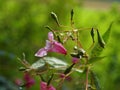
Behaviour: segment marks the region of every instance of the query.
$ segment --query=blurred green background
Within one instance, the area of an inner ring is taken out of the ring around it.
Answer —
[[[50,14],[52,11],[56,13],[61,24],[70,26],[70,13],[71,9],[74,9],[74,14],[75,12],[74,18],[75,26],[76,28],[87,27],[97,27],[102,35],[107,29],[109,25],[112,21],[114,21],[110,38],[108,43],[103,53],[102,52],[102,56],[107,56],[104,60],[94,63],[94,67],[93,69],[96,73],[99,79],[102,89],[103,90],[119,90],[120,84],[120,30],[120,5],[119,1],[113,2],[109,0],[104,1],[100,0],[94,1],[96,0],[90,0],[86,1],[82,0],[63,0],[65,1],[59,0],[0,0],[0,76],[2,76],[13,82],[17,78],[22,78],[23,73],[19,72],[18,69],[21,65],[17,59],[17,57],[22,57],[22,55],[23,51],[26,55],[26,59],[31,63],[34,62],[39,58],[35,58],[34,55],[39,48],[44,46],[45,45],[45,41],[47,37],[48,30],[43,27],[47,25],[48,25],[55,29],[59,29],[58,28],[54,21],[51,19]],[[89,31],[84,31],[80,32],[80,39],[83,46],[86,49],[90,46],[92,42]],[[39,90],[39,81],[38,79],[38,84],[34,86],[31,90],[36,89],[34,90]],[[63,90],[81,90],[79,89],[69,89],[66,84]],[[69,45],[70,44],[65,44],[67,48],[74,48]],[[69,63],[71,61],[67,58],[69,58],[69,54],[68,56],[62,58],[64,58],[68,60]],[[71,80],[71,84],[74,83]],[[58,57],[61,57],[61,56],[58,55]],[[54,54],[50,54],[51,56]]]

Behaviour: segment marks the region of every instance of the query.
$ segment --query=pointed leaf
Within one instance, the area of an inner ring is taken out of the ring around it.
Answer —
[[[59,59],[52,57],[46,57],[42,58],[37,61],[31,65],[30,69],[28,69],[28,71],[31,70],[35,70],[37,72],[41,73],[49,69],[49,68],[59,70],[65,70],[67,68],[68,64],[65,62]]]
[[[111,30],[111,28],[113,24],[113,22],[111,22],[108,28],[108,30],[104,33],[103,38],[106,44],[108,42]]]
[[[91,51],[91,55],[89,56],[94,57],[95,57],[100,55],[104,48],[103,48],[97,43],[93,48]],[[108,30],[104,33],[103,38],[106,44],[107,44],[109,38],[112,25],[112,22],[109,26]]]
[[[47,70],[48,68],[48,64],[46,63],[42,60],[40,60],[36,61],[36,62],[32,64],[30,68],[36,71],[37,72],[41,73]]]

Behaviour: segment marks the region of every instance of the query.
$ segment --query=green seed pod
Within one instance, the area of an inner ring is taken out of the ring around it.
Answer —
[[[58,26],[60,26],[57,16],[54,12],[51,12],[51,17],[54,19]]]
[[[82,56],[85,54],[85,50],[81,48],[78,49],[78,54]]]
[[[74,63],[66,69],[64,73],[65,75],[69,73],[70,73],[70,72],[75,64]]]
[[[94,37],[95,33],[93,27],[91,30],[91,34],[93,42],[94,43],[95,42]]]
[[[27,69],[25,67],[21,67],[20,66],[19,71],[25,71]]]
[[[105,42],[104,41],[100,35],[98,30],[97,30],[98,42],[100,46],[104,48],[105,44]]]
[[[53,31],[49,26],[45,26],[45,28],[46,28],[53,32]]]
[[[71,53],[70,55],[73,57],[77,58],[81,58],[81,56],[77,53]]]
[[[73,19],[74,12],[72,8],[71,13],[71,22]]]
[[[49,86],[53,78],[54,74],[53,73],[47,83],[47,86]]]
[[[63,43],[60,38],[61,37],[57,35],[58,42],[62,43],[63,45]]]
[[[74,22],[73,23],[73,18],[74,12],[72,8],[71,13],[71,26],[73,26]]]
[[[56,34],[53,29],[48,26],[45,26],[45,28],[46,28],[52,32],[53,32],[53,33],[56,38]]]

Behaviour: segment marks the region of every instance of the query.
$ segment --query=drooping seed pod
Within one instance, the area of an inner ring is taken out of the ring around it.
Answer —
[[[70,55],[73,57],[78,58],[82,58],[80,57],[82,56],[77,53],[71,53]]]
[[[95,33],[93,27],[91,30],[91,36],[94,44],[95,41],[94,38]]]
[[[73,19],[74,12],[72,8],[71,13],[71,22]]]
[[[60,26],[57,16],[54,12],[51,12],[51,17],[54,19],[58,26]]]
[[[60,36],[57,35],[58,42],[62,43],[63,44],[63,42],[61,40]]]
[[[53,78],[54,74],[53,73],[47,83],[47,86],[49,86]]]
[[[19,71],[25,71],[27,69],[25,67],[21,67],[20,66]]]
[[[64,72],[65,75],[69,73],[70,73],[70,72],[75,64],[74,62],[73,64],[68,67]]]

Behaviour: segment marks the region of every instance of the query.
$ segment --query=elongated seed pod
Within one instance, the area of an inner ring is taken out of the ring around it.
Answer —
[[[98,42],[100,46],[104,48],[105,44],[105,42],[104,41],[100,35],[98,30],[97,30]]]
[[[91,30],[91,36],[94,44],[95,41],[94,38],[95,33],[93,27]]]
[[[51,12],[51,17],[54,19],[58,26],[60,26],[57,16],[54,12]]]

